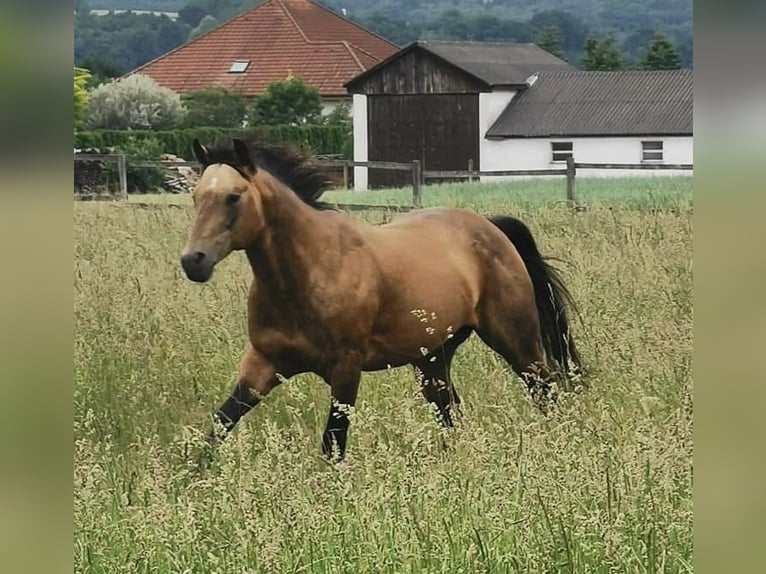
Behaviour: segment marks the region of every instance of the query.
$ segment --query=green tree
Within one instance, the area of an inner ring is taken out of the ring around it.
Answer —
[[[218,26],[218,21],[214,17],[210,15],[205,15],[199,23],[200,24],[189,33],[188,40],[192,40],[210,31]]]
[[[300,78],[296,77],[270,83],[261,95],[256,98],[249,110],[248,118],[250,126],[265,125],[285,125],[318,124],[321,120],[321,100],[317,89],[304,83]]]
[[[231,91],[221,87],[212,87],[190,93],[182,97],[182,101],[186,110],[184,125],[188,127],[198,127],[203,126],[241,128],[247,114],[247,101],[241,92]]]
[[[198,26],[201,21],[208,13],[207,9],[202,2],[193,1],[188,4],[179,10],[178,15],[178,19],[182,22],[192,27]]]
[[[645,55],[640,63],[640,67],[645,70],[672,70],[681,68],[681,60],[677,50],[665,33],[658,31],[654,36],[650,42]]]
[[[590,71],[609,71],[620,70],[624,68],[624,64],[622,56],[616,45],[616,41],[612,33],[603,38],[599,38],[591,34],[586,39],[584,49],[584,54],[581,61],[583,69]]]
[[[553,55],[563,60],[567,60],[563,52],[560,32],[558,26],[545,26],[539,32],[535,40],[536,45]]]
[[[90,70],[74,67],[74,126],[76,130],[85,120],[89,97],[86,88],[91,76]]]
[[[91,57],[82,61],[80,67],[85,68],[91,72],[91,76],[87,86],[89,90],[110,80],[120,76],[120,72],[117,65],[103,58],[97,57]]]

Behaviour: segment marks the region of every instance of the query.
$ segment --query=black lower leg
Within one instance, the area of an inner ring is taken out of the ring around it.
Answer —
[[[223,429],[224,436],[230,432],[242,417],[261,401],[255,396],[243,381],[239,381],[235,386],[232,393],[216,412],[215,419]]]
[[[452,414],[452,409],[453,401],[448,383],[438,380],[428,380],[424,382],[423,392],[427,400],[433,404],[436,408],[436,418],[438,423],[446,428],[452,428],[454,425]],[[459,404],[459,400],[455,394],[455,404]]]
[[[544,413],[548,412],[553,405],[557,402],[558,396],[558,386],[556,380],[546,368],[540,368],[536,367],[528,368],[520,373],[528,389],[534,404]]]
[[[322,446],[323,454],[327,457],[333,457],[333,449],[337,449],[337,453],[342,459],[346,449],[347,436],[350,423],[347,412],[348,406],[342,405],[333,399],[322,441]]]

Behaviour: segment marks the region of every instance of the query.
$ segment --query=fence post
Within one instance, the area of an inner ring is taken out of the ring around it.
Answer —
[[[576,194],[575,183],[576,169],[574,160],[572,156],[567,158],[566,165],[566,196],[568,205],[572,207],[576,206]]]
[[[412,160],[412,174],[413,196],[413,207],[417,208],[421,208],[421,179],[422,175],[421,168],[421,162],[418,160]]]
[[[128,200],[127,183],[126,156],[125,154],[120,154],[117,159],[118,169],[118,173],[120,189],[120,195],[123,200]]]
[[[343,166],[343,186],[344,190],[348,190],[349,186],[349,168],[348,163],[344,163]]]
[[[472,157],[468,159],[468,172],[472,172],[474,168],[474,164],[473,159]],[[468,181],[471,182],[473,181],[473,177],[474,176],[470,175],[468,177]]]

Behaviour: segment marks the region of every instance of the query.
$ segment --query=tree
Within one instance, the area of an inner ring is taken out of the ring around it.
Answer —
[[[283,125],[316,124],[320,123],[321,113],[321,100],[317,89],[304,83],[300,78],[294,77],[285,80],[273,82],[267,86],[263,93],[255,99],[249,111],[248,120],[251,126],[262,125]]]
[[[201,21],[208,13],[207,8],[200,2],[191,2],[178,11],[178,19],[182,22],[193,28],[199,25]]]
[[[197,27],[192,30],[189,34],[188,39],[190,41],[210,31],[218,26],[218,21],[214,17],[210,15],[205,15],[202,19]]]
[[[186,110],[184,125],[191,127],[198,127],[202,126],[238,128],[242,126],[247,114],[247,101],[242,93],[228,90],[221,87],[212,87],[190,93],[182,97],[182,101]]]
[[[85,118],[85,114],[88,104],[88,94],[86,88],[91,76],[90,70],[74,67],[74,126],[76,130],[81,125]]]
[[[645,70],[672,70],[681,68],[681,60],[679,54],[674,45],[664,32],[658,31],[649,44],[646,54],[640,63],[640,67]]]
[[[81,67],[85,68],[91,72],[91,76],[87,87],[91,89],[114,78],[119,77],[120,73],[117,65],[103,58],[97,57],[92,57],[86,59],[81,62]]]
[[[536,45],[553,55],[563,60],[567,60],[562,49],[560,29],[556,26],[545,26],[539,33],[535,41]]]
[[[555,26],[559,32],[562,52],[569,54],[575,54],[581,49],[586,38],[587,28],[585,24],[577,17],[567,12],[560,10],[545,10],[535,14],[527,24],[539,34],[543,29],[550,26]]]
[[[134,74],[124,79],[99,86],[90,93],[87,122],[90,128],[113,129],[171,129],[179,126],[184,116],[184,110],[179,96],[175,92],[160,86],[146,75]]]
[[[604,38],[600,38],[590,35],[587,37],[584,48],[584,55],[581,62],[584,69],[590,71],[609,71],[620,70],[624,68],[623,60],[619,50],[616,46],[614,35],[610,34]]]

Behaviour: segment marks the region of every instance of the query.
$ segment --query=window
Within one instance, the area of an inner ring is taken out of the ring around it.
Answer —
[[[663,141],[642,141],[642,162],[663,162]]]
[[[551,142],[552,162],[566,162],[567,158],[573,157],[573,144],[570,140],[570,142]]]
[[[231,65],[229,72],[232,73],[242,73],[246,71],[249,65],[250,61],[235,60]]]

